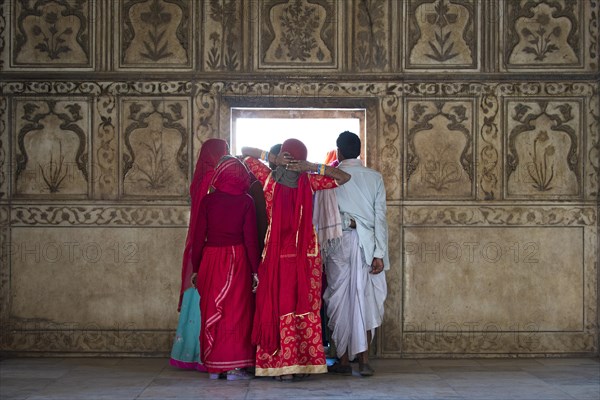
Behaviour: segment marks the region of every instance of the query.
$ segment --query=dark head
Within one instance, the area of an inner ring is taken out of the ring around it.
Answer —
[[[352,159],[356,158],[360,156],[361,146],[361,141],[359,136],[349,131],[343,131],[338,137],[336,143],[338,149],[337,152],[339,161],[343,161],[345,159]]]
[[[270,148],[269,153],[270,153],[276,156],[280,153],[282,145],[283,144],[275,144]],[[271,170],[274,170],[276,167],[277,166],[273,163],[269,162],[269,166]]]

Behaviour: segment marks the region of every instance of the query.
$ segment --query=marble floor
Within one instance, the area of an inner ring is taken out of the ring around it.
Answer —
[[[297,382],[277,382],[269,378],[258,378],[248,381],[210,381],[205,373],[178,370],[170,366],[167,359],[144,358],[8,358],[0,360],[0,399],[58,399],[62,400],[123,399],[385,399],[501,399],[530,400],[600,399],[600,360],[585,358],[487,359],[440,359],[400,360],[380,359],[371,361],[377,375],[367,378],[360,377],[355,370],[354,376],[319,375]]]

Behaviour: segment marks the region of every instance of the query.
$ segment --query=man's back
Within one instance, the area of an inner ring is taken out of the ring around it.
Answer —
[[[380,173],[372,169],[363,166],[361,160],[355,159],[344,159],[338,167],[349,173],[353,177],[345,184],[335,189],[339,208],[342,215],[342,222],[346,227],[349,217],[355,221],[361,247],[364,251],[365,259],[369,265],[374,257],[384,259],[385,270],[389,268],[389,261],[387,255],[387,236],[386,199],[385,187]]]
[[[365,223],[371,227],[373,223],[375,203],[383,192],[383,199],[385,202],[385,191],[381,174],[373,169],[363,166],[361,160],[355,159],[348,159],[341,162],[339,167],[353,176],[346,184],[336,188],[336,192],[339,208],[342,213],[348,213],[359,218]]]

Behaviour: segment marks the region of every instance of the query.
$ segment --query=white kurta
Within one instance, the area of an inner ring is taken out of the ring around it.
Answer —
[[[368,350],[367,331],[374,333],[374,329],[382,324],[384,309],[384,303],[387,293],[387,288],[384,271],[378,274],[370,274],[372,258],[383,258],[385,270],[389,269],[389,261],[387,251],[386,195],[381,174],[376,171],[362,166],[361,160],[349,159],[341,162],[339,168],[347,172],[352,176],[349,182],[335,189],[343,224],[346,228],[343,233],[342,244],[327,257],[325,268],[328,286],[323,296],[325,303],[333,340],[340,358],[346,351],[352,360],[357,354]],[[356,229],[347,228],[349,219],[356,221]]]

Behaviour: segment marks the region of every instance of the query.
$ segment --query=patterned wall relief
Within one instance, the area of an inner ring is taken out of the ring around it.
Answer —
[[[179,197],[187,195],[187,188],[189,161],[189,154],[188,137],[190,124],[189,103],[187,99],[156,100],[140,99],[128,99],[122,101],[122,115],[126,116],[122,121],[122,138],[121,151],[122,169],[121,174],[123,187],[122,194],[126,196],[163,197]]]
[[[188,69],[192,67],[193,59],[192,33],[193,19],[193,3],[189,0],[122,0],[120,4],[120,39],[116,42],[120,43],[119,66],[124,67],[157,68],[179,68]]]
[[[504,3],[506,17],[504,30],[505,34],[505,56],[507,67],[575,67],[583,65],[582,26],[582,13],[585,1],[545,0],[541,2],[527,1],[513,1]]]
[[[588,148],[586,152],[587,156],[586,175],[585,187],[586,191],[586,196],[597,199],[600,198],[599,186],[600,168],[600,93],[599,95],[600,84],[593,91],[594,93],[589,100],[588,115],[588,137],[587,144]]]
[[[36,195],[48,198],[74,195],[83,196],[88,195],[89,169],[89,139],[88,132],[90,132],[89,107],[88,99],[71,98],[67,100],[57,99],[45,100],[17,99],[14,104],[16,114],[14,147],[15,161],[14,167],[15,195],[20,196]]]
[[[7,54],[6,41],[6,37],[7,31],[6,33],[7,21],[6,22],[7,14],[7,4],[3,2],[0,5],[0,71],[3,71],[5,69],[5,65]]]
[[[487,87],[486,92],[482,94],[479,100],[479,108],[480,112],[479,129],[480,133],[479,137],[477,163],[477,172],[478,180],[477,185],[478,195],[478,199],[491,200],[497,199],[500,195],[500,180],[501,173],[500,169],[501,151],[501,136],[499,132],[500,118],[500,103],[497,93],[497,88],[491,87]]]
[[[14,0],[13,9],[12,67],[48,67],[52,68],[67,67],[74,67],[79,68],[92,67],[93,41],[94,1],[78,0],[74,1],[60,0],[33,1],[29,0]]]
[[[211,0],[204,3],[203,17],[203,31],[204,33],[203,44],[204,69],[212,71],[238,71],[242,69],[243,65],[243,49],[242,45],[243,41],[243,3],[237,0]]]
[[[506,165],[507,197],[531,197],[552,198],[558,196],[580,197],[581,193],[581,103],[570,99],[560,100],[539,99],[526,101],[508,100],[506,104]]]
[[[0,322],[3,326],[9,315],[10,299],[10,268],[8,267],[10,264],[10,258],[9,253],[11,248],[10,241],[10,225],[9,227],[10,210],[9,206],[4,204],[0,206],[0,265],[2,266],[0,269]]]
[[[8,182],[7,178],[9,173],[8,170],[8,162],[9,154],[8,147],[9,143],[8,138],[9,133],[7,125],[8,113],[8,101],[6,97],[0,95],[0,200],[6,200],[8,192]]]
[[[381,132],[381,136],[379,140],[379,170],[383,176],[386,189],[386,195],[388,199],[400,199],[402,196],[402,165],[404,160],[397,162],[401,160],[402,136],[401,132],[402,120],[402,102],[396,95],[392,95],[394,88],[388,88],[391,93],[380,100],[382,118],[379,121],[378,126],[374,127],[376,132]]]
[[[95,103],[96,108],[95,117],[95,134],[93,138],[93,144],[95,160],[93,178],[94,192],[96,196],[103,199],[116,198],[118,193],[117,184],[117,149],[118,143],[116,131],[117,116],[116,103],[116,97],[105,90],[103,94],[97,97]]]
[[[408,0],[407,5],[408,18],[405,55],[406,68],[443,68],[478,69],[478,39],[479,35],[478,20],[480,3],[472,0]]]
[[[418,101],[408,99],[407,104],[407,125],[405,141],[406,151],[405,161],[406,193],[407,198],[469,198],[473,196],[474,168],[473,154],[474,142],[473,136],[474,128],[474,106],[473,101],[458,100],[450,101]]]
[[[334,0],[264,0],[259,3],[257,22],[255,27],[258,31],[258,55],[255,56],[258,61],[258,68],[338,68],[338,30],[344,25],[339,22],[338,9],[342,4]]]
[[[390,64],[390,32],[391,4],[386,0],[357,0],[354,5],[354,29],[353,60],[354,70],[359,71],[382,71],[387,70]]]

